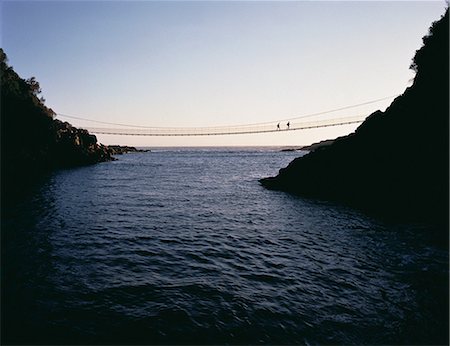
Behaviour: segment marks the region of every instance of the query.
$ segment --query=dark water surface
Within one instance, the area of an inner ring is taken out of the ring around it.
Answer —
[[[437,230],[422,225],[402,225],[378,221],[354,210],[323,201],[308,200],[285,193],[267,190],[259,185],[258,179],[275,173],[299,154],[271,149],[165,149],[120,156],[118,161],[57,172],[44,179],[26,199],[3,206],[2,227],[2,343],[80,343],[261,344],[428,344],[448,342],[448,252],[441,238],[436,238]]]

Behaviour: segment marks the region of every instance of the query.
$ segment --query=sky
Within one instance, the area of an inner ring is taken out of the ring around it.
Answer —
[[[447,5],[444,1],[142,1],[1,1],[1,45],[8,57],[9,63],[22,78],[36,77],[40,84],[46,105],[58,113],[105,122],[161,127],[205,127],[270,122],[275,126],[280,120],[343,107],[400,94],[409,86],[414,75],[409,68],[412,59],[431,23],[439,19]],[[300,146],[354,132],[357,125],[345,125],[338,127],[248,135],[194,137],[149,137],[96,135],[100,143],[143,146]],[[392,100],[384,101],[329,114],[307,120],[367,115],[378,109],[384,110]],[[58,116],[62,120],[81,127],[113,127],[92,122]]]

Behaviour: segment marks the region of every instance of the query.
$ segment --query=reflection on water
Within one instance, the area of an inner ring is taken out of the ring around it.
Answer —
[[[170,150],[124,155],[118,161],[53,173],[27,197],[7,205],[2,215],[2,337],[6,342],[51,343],[238,343],[301,344],[336,343],[355,344],[445,343],[448,337],[448,252],[435,239],[439,231],[425,226],[389,224],[372,219],[356,211],[327,202],[310,200],[262,188],[258,183],[259,177],[271,175],[299,154],[269,150],[211,150]]]

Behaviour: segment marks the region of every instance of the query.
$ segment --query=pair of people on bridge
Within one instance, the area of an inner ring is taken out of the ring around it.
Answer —
[[[290,122],[286,122],[288,123],[286,124],[288,131],[290,127]],[[280,130],[280,123],[278,123],[277,126],[277,130]]]

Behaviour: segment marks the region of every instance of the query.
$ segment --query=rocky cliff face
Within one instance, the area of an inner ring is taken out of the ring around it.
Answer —
[[[425,220],[444,224],[448,224],[449,155],[449,27],[447,10],[441,20],[433,24],[428,35],[423,40],[425,45],[417,51],[411,66],[416,72],[414,83],[402,95],[395,99],[385,112],[378,111],[370,115],[364,123],[351,135],[337,139],[333,144],[293,161],[275,177],[262,179],[261,183],[268,188],[282,190],[304,195],[345,202],[367,210],[398,217]]]
[[[8,190],[13,186],[20,186],[39,172],[56,168],[76,166],[111,160],[111,153],[105,146],[98,144],[95,136],[89,134],[86,130],[78,129],[65,122],[53,119],[55,113],[44,105],[44,100],[39,98],[40,88],[38,82],[33,78],[26,80],[19,77],[12,67],[8,66],[6,56],[0,48],[1,98],[1,155],[2,191]]]
[[[67,167],[74,166],[83,165],[112,160],[111,154],[112,154],[108,147],[98,143],[95,135],[91,135],[87,130],[76,128],[66,122],[62,122],[58,120],[54,120],[52,124],[55,135],[54,162],[59,166]]]

